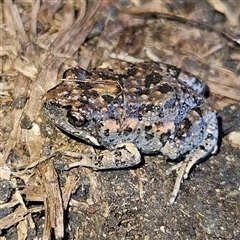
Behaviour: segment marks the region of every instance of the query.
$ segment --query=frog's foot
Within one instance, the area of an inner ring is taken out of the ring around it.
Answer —
[[[177,175],[177,179],[176,177],[174,188],[172,192],[170,200],[170,204],[173,204],[175,201],[177,196],[180,189],[181,184],[183,181],[183,180],[188,178],[188,175],[191,169],[199,160],[200,153],[203,156],[200,158],[203,158],[209,154],[207,154],[203,155],[201,149],[196,149],[192,152],[190,152],[190,154],[186,159],[185,161],[181,162],[174,166],[170,168],[166,171],[166,174],[169,175],[172,171],[176,170]],[[214,150],[215,152],[215,147]]]
[[[80,154],[68,151],[64,152],[64,154],[72,157],[80,159],[80,161],[70,164],[64,168],[67,170],[74,167],[81,166],[93,168],[95,170],[114,169],[118,169],[131,167],[138,164],[141,160],[141,156],[140,153],[135,145],[127,142],[128,143],[122,143],[115,146],[113,150],[105,150],[103,151],[99,154],[94,153],[90,154]]]
[[[166,171],[167,175],[171,173],[175,169],[177,173],[177,178],[176,178],[174,187],[170,201],[170,205],[174,203],[178,193],[180,189],[181,184],[183,180],[188,178],[188,175],[192,167],[196,164],[202,159],[203,159],[210,154],[215,154],[217,151],[218,132],[218,128],[216,118],[212,118],[214,119],[211,119],[205,132],[203,140],[201,142],[197,147],[190,151],[185,160],[172,167]]]

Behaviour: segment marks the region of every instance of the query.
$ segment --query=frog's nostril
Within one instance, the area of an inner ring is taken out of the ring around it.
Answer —
[[[88,71],[79,67],[75,67],[77,68],[71,68],[66,70],[63,74],[63,79],[72,80],[85,80],[87,76],[87,75],[91,75]]]
[[[68,122],[72,125],[78,127],[82,126],[86,121],[85,117],[83,116],[78,112],[77,112],[70,110],[70,112],[69,110],[67,114]]]

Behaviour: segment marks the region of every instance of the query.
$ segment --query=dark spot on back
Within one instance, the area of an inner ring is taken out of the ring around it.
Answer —
[[[171,133],[169,129],[166,133],[162,133],[160,137],[161,141],[166,142],[167,142],[169,138]]]
[[[107,104],[110,104],[114,99],[114,97],[109,95],[102,95],[102,97]]]
[[[205,150],[205,147],[202,145],[201,145],[198,147],[202,150]]]
[[[80,89],[86,90],[94,88],[94,83],[85,82],[81,81],[75,83],[79,84],[78,85]]]
[[[141,95],[149,95],[150,94],[150,90],[148,89],[142,89],[138,88],[135,92],[136,94]]]
[[[145,126],[145,131],[149,131],[153,128],[152,127],[150,124],[149,126]]]
[[[168,72],[176,78],[178,78],[179,74],[181,73],[181,69],[174,66],[170,65],[167,64],[167,72]]]
[[[200,108],[198,107],[194,107],[196,108],[192,109],[198,113],[201,118],[203,116],[202,112],[203,114],[203,110]]]
[[[92,98],[91,97],[95,99],[99,97],[99,95],[97,91],[93,90],[85,90],[84,92],[83,90],[83,95],[87,96],[88,98]]]
[[[162,84],[158,86],[157,91],[159,91],[164,94],[165,93],[172,92],[173,90],[173,89],[169,84],[165,83],[166,84]]]
[[[107,130],[104,130],[104,134],[106,137],[109,136],[109,129],[105,129]]]
[[[130,66],[127,70],[127,74],[130,76],[135,76],[137,72],[136,66],[132,66],[134,65]]]
[[[213,139],[214,138],[213,135],[214,134],[208,133],[207,135],[207,139]]]
[[[155,108],[154,104],[142,104],[140,111],[144,113],[144,112],[153,111],[154,106]]]
[[[180,127],[177,132],[176,135],[180,140],[184,134],[187,133],[192,125],[192,122],[187,118],[185,118],[182,122]]]
[[[159,108],[158,111],[158,115],[160,118],[164,118],[164,115],[163,108]]]
[[[148,75],[146,75],[145,80],[145,87],[148,88],[152,85],[156,85],[158,83],[162,80],[162,76],[157,72],[152,72]]]
[[[131,133],[133,129],[130,127],[126,127],[128,128],[124,129],[124,134]]]
[[[154,134],[152,133],[145,133],[145,139],[148,141],[154,138]]]

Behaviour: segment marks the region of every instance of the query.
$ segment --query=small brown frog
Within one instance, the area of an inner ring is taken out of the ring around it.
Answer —
[[[90,167],[94,169],[108,169],[125,168],[138,164],[141,160],[141,154],[154,154],[161,153],[168,158],[176,159],[184,155],[185,159],[172,168],[168,173],[176,168],[178,174],[170,203],[175,201],[182,180],[187,178],[192,167],[202,159],[217,152],[218,132],[218,122],[216,113],[208,104],[203,94],[205,86],[199,79],[189,73],[170,65],[152,62],[147,62],[136,64],[132,64],[118,72],[107,69],[95,69],[88,71],[78,68],[68,70],[62,78],[67,79],[47,92],[44,98],[43,108],[53,123],[61,129],[95,146],[102,146],[106,148],[101,154],[79,160],[79,165]]]

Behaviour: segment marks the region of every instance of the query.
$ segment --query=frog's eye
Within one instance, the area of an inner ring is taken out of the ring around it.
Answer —
[[[85,117],[81,115],[81,113],[73,111],[69,111],[67,115],[68,121],[71,125],[79,127],[83,125],[86,121]]]

